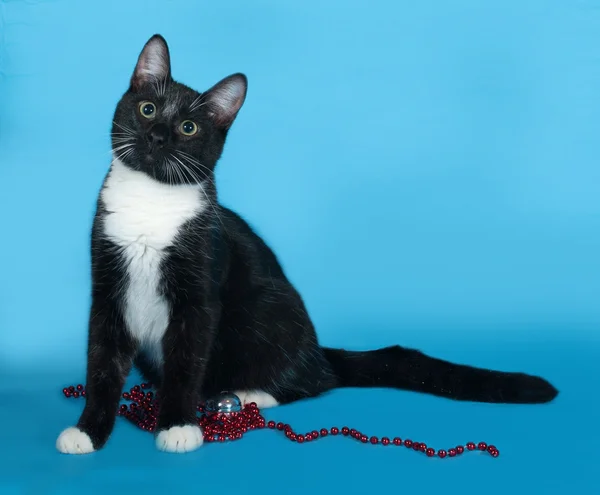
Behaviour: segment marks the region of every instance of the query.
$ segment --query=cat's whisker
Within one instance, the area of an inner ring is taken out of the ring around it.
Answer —
[[[209,175],[205,175],[203,179],[198,179],[197,183],[207,182],[214,186],[216,186],[213,178]],[[184,165],[186,170],[190,173],[189,174],[194,176],[195,177],[199,177],[199,173],[194,171],[190,166]]]
[[[181,154],[181,152],[179,152],[180,157],[196,170],[200,171],[204,171],[206,175],[208,180],[213,184],[215,184],[212,171],[210,169],[191,157],[191,156],[185,154]]]
[[[207,92],[203,94],[199,95],[192,103],[189,108],[191,112],[192,112],[196,110],[206,103],[207,102],[203,102],[205,97],[207,96]]]
[[[132,143],[127,143],[113,148],[112,151],[115,152],[119,152],[126,149],[131,148],[135,145]]]
[[[171,157],[177,161],[189,175],[191,175],[197,184],[201,184],[203,182],[199,175],[195,173],[182,161],[174,155],[171,154]]]
[[[190,111],[193,111],[193,109],[195,106],[196,105],[202,101],[203,95],[202,93],[195,98],[189,106]]]
[[[171,160],[168,161],[171,163],[172,163],[174,169],[179,179],[182,183],[185,183],[186,182],[185,177],[179,166],[176,162],[171,162]]]
[[[166,76],[161,78],[157,77],[153,77],[151,80],[151,83],[157,95],[157,96],[162,97],[166,94],[167,85],[168,81]]]
[[[158,86],[158,82],[156,78],[152,78],[151,81],[151,83],[154,89],[155,93],[159,96],[160,96],[160,91]]]
[[[121,161],[123,160],[134,152],[134,150],[135,149],[131,148],[119,154],[112,153],[113,158],[113,162],[117,160]]]
[[[194,107],[194,110],[196,110],[205,105],[209,103],[209,101],[205,101],[201,102]]]
[[[192,185],[194,182],[200,186],[201,182],[198,177],[195,177],[193,173],[191,173],[190,169],[178,158],[173,155],[170,156],[175,159],[175,161],[179,164],[176,166],[180,169],[186,183]],[[191,181],[190,179],[191,176]]]
[[[117,144],[134,143],[134,138],[114,138],[112,139],[113,143]]]
[[[172,168],[169,163],[167,159],[166,158],[163,162],[163,167],[165,168],[167,176],[167,181],[170,187],[173,185],[173,181]]]
[[[113,120],[113,124],[122,130],[126,133],[131,136],[135,136],[135,131],[134,131],[128,127],[118,123],[117,122]]]
[[[201,163],[191,155],[182,151],[178,150],[175,151],[183,158],[185,157],[188,161],[189,162],[205,170],[210,173],[211,171],[210,169]]]
[[[194,172],[179,159],[173,155],[171,155],[174,159],[178,161],[184,168],[187,173],[192,176],[201,187],[200,188],[205,197],[208,204],[214,212],[216,218],[224,229],[225,227],[219,214],[217,209],[202,185],[202,179]],[[214,184],[210,176],[205,177]]]

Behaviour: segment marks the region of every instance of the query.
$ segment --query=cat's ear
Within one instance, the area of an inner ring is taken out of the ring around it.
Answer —
[[[204,101],[207,102],[210,114],[216,124],[225,129],[229,128],[235,119],[245,100],[248,85],[246,75],[239,73],[229,76],[218,83],[205,93]]]
[[[133,75],[131,79],[131,85],[134,90],[138,90],[148,83],[161,83],[171,79],[171,71],[170,56],[168,46],[164,38],[160,35],[156,34],[146,43],[140,55]]]

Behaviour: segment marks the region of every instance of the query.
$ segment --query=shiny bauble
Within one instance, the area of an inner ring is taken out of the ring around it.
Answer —
[[[221,392],[220,394],[206,401],[204,408],[205,413],[210,415],[213,414],[227,414],[238,413],[242,411],[242,403],[238,396],[233,393],[227,392]]]

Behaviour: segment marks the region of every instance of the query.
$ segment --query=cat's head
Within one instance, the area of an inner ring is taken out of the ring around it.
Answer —
[[[245,99],[247,88],[247,78],[242,74],[234,74],[222,80],[206,92],[200,93],[172,79],[169,49],[162,35],[154,35],[144,46],[132,76],[129,88],[117,105],[112,125],[112,140],[113,154],[128,167],[145,173],[162,182],[174,184],[201,182],[211,175],[223,149],[227,133]]]

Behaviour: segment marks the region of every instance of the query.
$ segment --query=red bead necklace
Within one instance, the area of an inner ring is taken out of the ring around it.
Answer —
[[[255,403],[249,403],[238,412],[206,412],[202,406],[198,406],[198,425],[202,428],[205,442],[223,442],[241,439],[244,433],[250,430],[269,428],[267,429],[282,431],[289,440],[300,444],[317,440],[329,436],[344,436],[352,438],[364,444],[404,446],[417,452],[425,453],[429,457],[437,457],[442,458],[458,456],[466,451],[477,450],[488,453],[495,458],[499,456],[499,450],[493,445],[489,445],[485,442],[470,442],[445,450],[436,450],[421,442],[416,442],[408,439],[368,436],[356,429],[332,427],[313,431],[303,434],[295,432],[289,424],[272,421],[266,422]],[[133,387],[122,395],[124,400],[130,402],[129,407],[125,404],[120,405],[118,415],[125,418],[144,431],[154,432],[159,401],[151,390],[151,384],[143,383]],[[86,397],[85,386],[80,385],[63,388],[63,395],[68,398]]]

